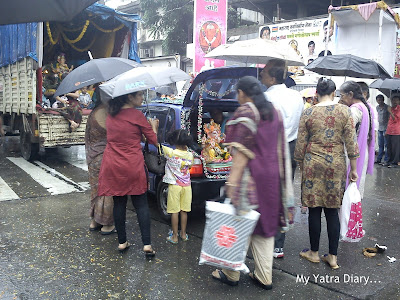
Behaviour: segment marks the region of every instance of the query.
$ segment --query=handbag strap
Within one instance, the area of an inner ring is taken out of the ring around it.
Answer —
[[[146,139],[144,147],[144,151],[147,152],[149,152],[149,145],[147,139]]]

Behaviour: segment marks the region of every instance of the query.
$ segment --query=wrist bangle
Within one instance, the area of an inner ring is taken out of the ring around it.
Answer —
[[[239,184],[228,182],[226,182],[225,185],[228,186],[233,187],[237,187],[238,185]]]

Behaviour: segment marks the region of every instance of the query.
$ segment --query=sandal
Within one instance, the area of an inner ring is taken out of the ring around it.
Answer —
[[[100,224],[94,227],[90,227],[89,225],[89,231],[96,231],[101,229],[103,225]]]
[[[127,242],[125,247],[123,248],[119,248],[118,246],[118,251],[121,253],[123,253],[129,249],[131,245],[129,242]]]
[[[334,270],[339,269],[339,265],[335,264],[337,265],[331,265],[331,264],[328,260],[328,254],[323,254],[325,255],[321,256],[322,261],[323,261],[328,264],[331,268],[332,269]]]
[[[308,256],[307,253],[310,253],[311,250],[309,249],[304,249],[299,253],[300,257],[304,258],[309,261],[313,263],[319,263],[320,261],[319,257],[318,260],[313,259]]]
[[[240,281],[232,281],[228,279],[224,273],[220,270],[215,270],[218,272],[219,276],[220,277],[217,277],[212,274],[213,279],[220,281],[223,283],[224,283],[231,286],[237,286],[239,282]]]
[[[185,238],[183,238],[180,234],[179,236],[181,240],[185,242],[189,240],[188,234],[185,234]]]
[[[150,259],[154,258],[156,253],[154,249],[150,249],[152,250],[144,250],[145,254],[145,257],[150,260]]]
[[[168,236],[166,240],[171,243],[174,244],[178,244],[178,241],[173,241],[172,236]]]
[[[117,232],[116,228],[115,228],[110,231],[100,231],[101,235],[109,235]]]
[[[254,273],[251,272],[248,274],[251,279],[258,285],[262,287],[263,289],[267,290],[271,290],[272,288],[272,284],[266,285],[262,283],[255,277]]]

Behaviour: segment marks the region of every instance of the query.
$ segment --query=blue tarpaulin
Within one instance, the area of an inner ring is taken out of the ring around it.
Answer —
[[[26,57],[31,57],[37,61],[36,48],[37,50],[37,23],[24,23],[18,24],[6,25],[0,26],[0,67],[10,64],[14,63]]]
[[[37,61],[37,23],[23,23],[21,24],[4,25],[0,26],[0,67],[14,63],[26,57],[31,57]],[[116,11],[109,7],[95,3],[84,10],[106,20],[110,18],[114,18],[128,27],[131,32],[131,40],[128,58],[140,62],[138,54],[137,37],[137,24],[140,20],[139,16],[135,14],[128,14]]]
[[[110,18],[114,18],[122,23],[130,29],[131,33],[131,39],[128,58],[136,61],[140,63],[140,59],[138,55],[137,36],[137,22],[141,22],[140,16],[135,14],[128,14],[117,11],[107,6],[96,3],[86,8],[86,11],[90,12],[99,16],[103,19],[106,20]]]

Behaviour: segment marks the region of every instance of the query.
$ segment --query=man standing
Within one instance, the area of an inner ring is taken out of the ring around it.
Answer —
[[[376,96],[376,100],[378,104],[377,108],[376,106],[378,117],[378,124],[379,122],[378,131],[378,141],[379,149],[378,156],[375,162],[383,165],[383,164],[387,164],[389,159],[387,148],[387,139],[385,135],[386,133],[386,129],[388,124],[389,116],[388,105],[384,103],[384,98],[382,94]],[[384,163],[381,162],[383,155],[383,153],[385,153]]]
[[[296,167],[296,162],[293,158],[297,137],[300,118],[304,107],[303,100],[299,92],[288,88],[284,84],[287,72],[287,68],[283,60],[273,59],[268,62],[260,74],[262,83],[268,88],[265,93],[266,99],[273,104],[275,108],[279,110],[282,116],[287,140],[289,144],[289,148],[291,157],[292,169],[292,177],[294,180],[294,174]],[[277,232],[275,239],[275,243],[274,258],[282,258],[284,254],[283,250],[285,237],[285,233]]]

